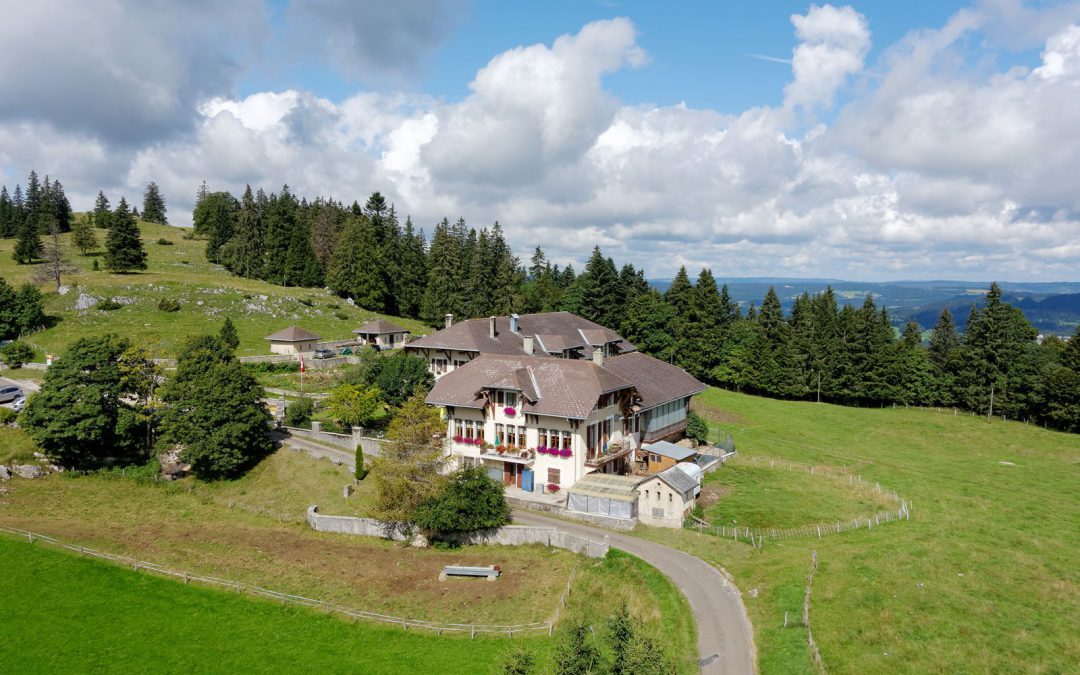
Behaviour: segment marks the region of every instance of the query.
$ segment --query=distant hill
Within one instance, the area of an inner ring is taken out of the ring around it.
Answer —
[[[770,287],[774,287],[785,310],[790,310],[796,298],[804,292],[812,295],[832,286],[841,303],[860,305],[867,294],[871,294],[879,305],[886,306],[898,326],[913,318],[925,329],[933,327],[943,306],[950,308],[958,324],[962,325],[972,304],[981,300],[989,288],[990,281],[936,280],[925,281],[859,282],[821,278],[750,277],[746,278],[717,278],[718,284],[727,284],[731,295],[744,309],[751,303],[759,305]],[[999,282],[1009,302],[1019,307],[1038,330],[1048,334],[1069,334],[1080,324],[1080,282],[1007,282]],[[662,292],[670,286],[671,279],[650,280],[651,285]]]

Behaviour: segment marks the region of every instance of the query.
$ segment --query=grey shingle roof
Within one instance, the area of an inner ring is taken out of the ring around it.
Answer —
[[[662,480],[675,490],[684,494],[688,492],[693,494],[698,485],[696,481],[684,472],[676,467],[671,467],[655,475]]]
[[[590,346],[612,343],[619,352],[633,351],[635,347],[617,333],[598,324],[568,312],[550,312],[520,315],[518,319],[518,332],[511,332],[511,317],[496,317],[496,337],[491,338],[488,318],[472,319],[460,321],[449,327],[420,338],[407,345],[407,349],[430,348],[510,355],[524,355],[523,340],[525,336],[537,336],[534,353],[543,356],[545,350],[548,354],[561,355],[565,349],[581,349],[583,355],[588,356]]]
[[[604,359],[604,368],[629,381],[634,385],[641,398],[640,409],[645,410],[675,400],[700,393],[706,389],[706,385],[676,366],[664,362],[639,352],[634,352]]]
[[[406,333],[408,330],[384,319],[378,319],[369,322],[351,332],[355,334],[373,334],[375,335],[397,333]]]
[[[285,342],[295,342],[315,340],[319,340],[320,336],[295,326],[291,326],[269,336],[263,339],[274,341]]]
[[[601,394],[631,387],[631,383],[618,375],[587,360],[561,359],[539,356],[509,356],[493,354],[482,354],[470,362],[455,369],[438,380],[426,399],[429,404],[481,408],[485,402],[481,392],[486,388],[502,388],[520,390],[525,400],[521,406],[524,413],[558,416],[574,419],[584,419],[590,414]]]

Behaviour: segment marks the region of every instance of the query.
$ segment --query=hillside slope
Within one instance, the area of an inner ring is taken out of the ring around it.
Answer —
[[[257,280],[234,277],[219,266],[205,261],[205,241],[183,239],[188,230],[140,221],[143,242],[148,253],[148,270],[124,275],[92,270],[94,260],[104,263],[101,251],[83,257],[70,244],[70,234],[62,235],[62,244],[69,260],[80,271],[63,279],[69,290],[59,295],[52,286],[44,285],[46,313],[55,318],[51,326],[28,337],[28,341],[39,350],[58,353],[79,337],[113,331],[164,354],[171,353],[188,335],[216,331],[227,316],[236,324],[240,338],[239,355],[269,353],[263,337],[294,323],[327,339],[351,338],[351,330],[380,315],[349,305],[346,301],[322,289],[285,288]],[[14,286],[31,280],[38,266],[17,265],[12,258],[13,238],[0,240],[0,276]],[[107,312],[96,307],[84,308],[90,300],[97,302],[110,297],[125,305],[120,309]],[[386,317],[420,335],[430,330],[418,321]],[[171,313],[157,308],[162,298],[177,300],[182,308]],[[105,230],[95,230],[100,242],[104,242]]]

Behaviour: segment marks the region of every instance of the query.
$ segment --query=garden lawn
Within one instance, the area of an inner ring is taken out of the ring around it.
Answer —
[[[137,572],[0,535],[0,593],[5,601],[0,616],[0,669],[9,672],[143,672],[166,673],[219,672],[406,672],[416,670],[463,674],[494,672],[509,644],[507,638],[438,637],[428,632],[408,632],[365,622],[351,623],[303,609],[287,608],[269,602]],[[525,639],[528,647],[546,657],[553,643],[545,637]]]
[[[59,296],[53,287],[43,286],[46,313],[55,319],[53,325],[26,338],[37,351],[58,354],[78,338],[116,332],[164,356],[171,356],[187,336],[217,331],[226,317],[231,317],[240,337],[239,355],[269,354],[265,336],[293,324],[319,334],[324,340],[352,339],[351,330],[380,315],[353,306],[322,289],[287,288],[261,281],[233,276],[219,266],[205,261],[205,240],[187,240],[182,237],[191,230],[140,221],[143,242],[148,254],[148,270],[124,275],[91,270],[95,258],[101,267],[105,263],[101,252],[82,257],[70,244],[70,233],[61,235],[62,245],[70,262],[80,270],[63,280],[72,290]],[[10,255],[15,239],[0,239],[0,276],[14,286],[31,280],[37,265],[17,265]],[[99,300],[114,298],[125,305],[118,310],[75,309],[80,293]],[[418,321],[390,316],[393,321],[419,335],[430,330]],[[174,313],[157,309],[162,298],[178,301],[182,308]],[[105,230],[95,230],[100,243],[104,241]],[[170,241],[171,245],[157,244],[159,239]]]
[[[911,520],[829,536],[765,543],[763,549],[685,530],[637,529],[643,536],[682,548],[724,567],[734,575],[751,617],[762,673],[815,672],[809,658],[804,627],[783,628],[785,611],[793,624],[799,622],[811,551],[817,550],[820,562],[811,597],[810,620],[827,669],[830,673],[894,673],[1073,672],[1080,661],[1080,634],[1075,627],[1080,611],[1080,504],[1075,487],[1080,483],[1080,437],[1016,423],[919,409],[860,409],[813,403],[777,401],[710,389],[696,403],[711,420],[712,434],[734,433],[739,454],[755,454],[832,467],[859,466],[864,479],[878,482],[911,501]],[[760,491],[763,514],[774,494]]]

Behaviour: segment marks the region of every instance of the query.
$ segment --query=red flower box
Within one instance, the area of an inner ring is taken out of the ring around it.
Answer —
[[[572,455],[572,451],[569,449],[561,449],[563,450],[559,451],[559,455],[564,458],[570,457]]]
[[[505,415],[509,416],[510,417],[514,417],[516,414],[516,408],[512,407],[505,407],[503,411]]]
[[[547,490],[550,492],[557,492],[560,490],[560,486],[557,484],[552,483],[547,485]]]

